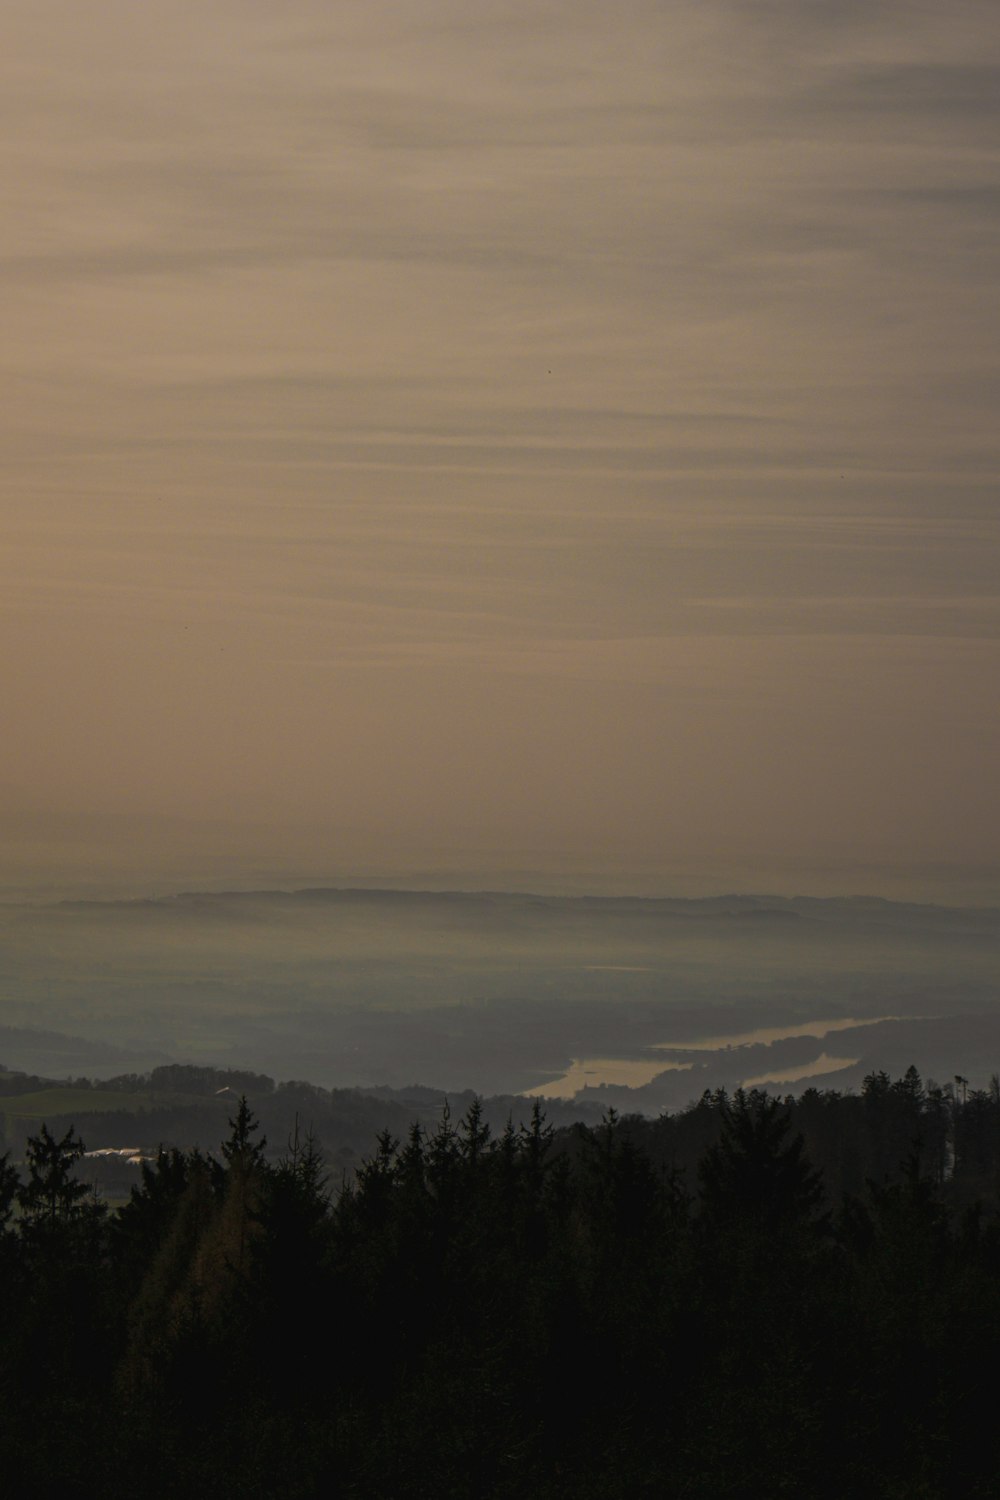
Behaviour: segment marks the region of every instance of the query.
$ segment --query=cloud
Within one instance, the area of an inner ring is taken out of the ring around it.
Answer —
[[[36,6],[13,0],[0,53],[0,110],[11,145],[0,171],[0,288],[5,288],[1,612],[19,648],[0,671],[14,732],[0,754],[0,778],[45,797],[187,816],[231,795],[236,819],[279,775],[281,807],[328,806],[324,764],[348,765],[343,806],[386,852],[408,788],[459,838],[448,787],[475,822],[475,787],[490,789],[483,837],[535,848],[534,828],[651,860],[652,828],[723,849],[726,820],[786,851],[806,836],[781,818],[781,767],[812,838],[841,850],[842,827],[855,828],[872,861],[907,842],[913,858],[963,858],[980,845],[995,697],[998,571],[995,270],[997,53],[993,3],[940,6],[837,3],[583,3],[345,7],[293,4]],[[812,726],[849,741],[855,801]],[[941,767],[957,786],[950,830],[930,794]],[[895,762],[913,759],[905,795],[884,792]],[[662,794],[658,759],[678,766],[683,795]],[[927,723],[927,700],[951,704],[950,731]]]

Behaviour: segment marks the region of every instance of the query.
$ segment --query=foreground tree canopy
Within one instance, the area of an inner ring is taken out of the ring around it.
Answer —
[[[279,1159],[269,1156],[249,1103],[241,1099],[219,1156],[162,1149],[122,1208],[109,1212],[75,1176],[83,1142],[42,1129],[19,1168],[0,1158],[0,1463],[12,1492],[24,1496],[248,1496],[457,1497],[868,1496],[995,1495],[1000,1453],[991,1386],[1000,1332],[1000,1090],[935,1089],[911,1071],[900,1081],[873,1074],[859,1097],[812,1093],[793,1103],[758,1092],[707,1095],[687,1112],[657,1121],[617,1118],[555,1134],[537,1108],[529,1126],[492,1135],[478,1106],[400,1141],[385,1132],[353,1181],[331,1187],[317,1142],[296,1132]]]

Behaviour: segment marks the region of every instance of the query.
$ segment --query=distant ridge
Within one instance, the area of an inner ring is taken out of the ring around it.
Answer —
[[[930,921],[941,926],[971,919],[1000,926],[1000,906],[956,906],[934,903],[901,901],[866,895],[843,895],[824,897],[752,893],[688,897],[645,895],[550,894],[527,891],[386,888],[352,885],[342,886],[264,887],[250,890],[184,891],[164,895],[108,898],[64,898],[57,901],[2,903],[10,906],[83,911],[172,910],[258,903],[351,905],[360,903],[385,909],[434,909],[446,905],[454,909],[483,910],[490,906],[512,909],[577,912],[597,911],[683,917],[689,920],[729,918],[741,921],[825,921],[838,916],[856,920],[861,915],[894,923],[901,919]]]

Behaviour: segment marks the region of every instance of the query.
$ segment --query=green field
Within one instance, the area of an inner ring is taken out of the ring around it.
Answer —
[[[67,1086],[41,1090],[21,1095],[0,1096],[0,1114],[13,1118],[46,1119],[52,1117],[100,1112],[120,1111],[138,1113],[161,1107],[207,1102],[203,1097],[172,1092],[126,1092],[115,1090],[89,1089]]]

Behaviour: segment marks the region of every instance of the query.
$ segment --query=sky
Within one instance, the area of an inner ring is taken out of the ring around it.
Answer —
[[[0,890],[165,890],[179,885],[368,880],[702,893],[722,889],[846,892],[1000,901],[1000,460],[997,232],[1000,215],[1000,20],[995,1],[713,0],[523,0],[338,1],[5,0],[0,19],[0,517]]]

